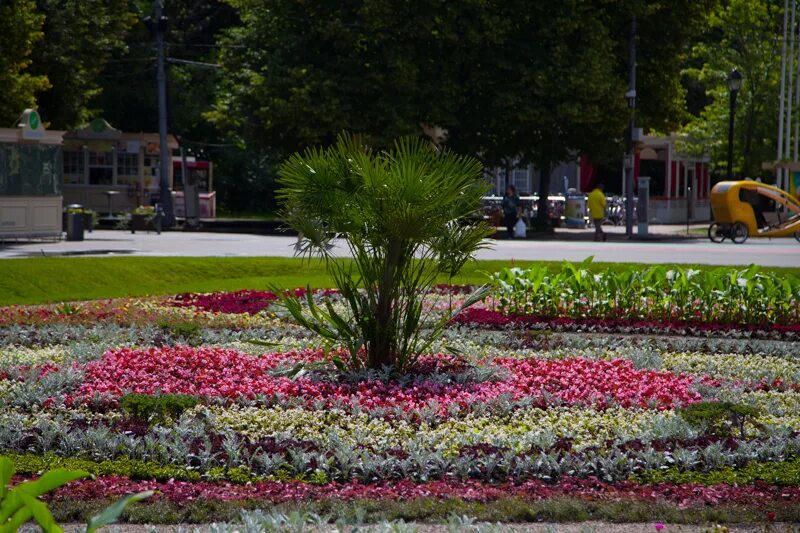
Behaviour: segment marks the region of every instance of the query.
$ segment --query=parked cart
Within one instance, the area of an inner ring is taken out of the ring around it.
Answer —
[[[714,221],[709,227],[708,232],[709,239],[714,242],[722,242],[728,238],[735,243],[743,243],[750,237],[783,237],[794,236],[800,243],[800,200],[781,189],[755,181],[722,181],[713,187],[710,198]]]

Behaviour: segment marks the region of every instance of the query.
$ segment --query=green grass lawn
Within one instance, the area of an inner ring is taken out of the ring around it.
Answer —
[[[135,296],[172,294],[182,292],[202,292],[245,289],[265,289],[271,285],[288,288],[310,285],[314,287],[331,287],[332,283],[321,261],[304,261],[300,259],[259,257],[247,258],[187,257],[89,257],[51,258],[0,259],[0,305],[41,303]],[[471,263],[452,282],[456,284],[480,284],[486,280],[485,272],[492,272],[507,266],[529,266],[537,263],[516,261],[480,261]],[[591,268],[598,270],[609,268],[618,269],[629,268],[629,263],[594,263]],[[784,269],[766,269],[800,277],[800,268]],[[541,263],[551,268],[560,268],[559,262]],[[696,265],[695,268],[716,268]]]

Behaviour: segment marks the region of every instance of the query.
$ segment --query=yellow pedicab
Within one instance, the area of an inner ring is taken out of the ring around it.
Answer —
[[[709,239],[714,242],[722,242],[728,237],[735,243],[743,243],[750,237],[768,237],[772,238],[793,236],[800,242],[800,201],[789,193],[773,186],[754,181],[726,181],[716,184],[711,191],[710,200],[714,221],[709,227],[708,232]]]

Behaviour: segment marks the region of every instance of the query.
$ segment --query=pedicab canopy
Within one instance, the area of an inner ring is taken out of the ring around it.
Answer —
[[[716,184],[712,189],[710,199],[715,223],[722,225],[730,225],[741,223],[746,225],[750,237],[789,237],[800,231],[800,201],[789,193],[777,187],[750,180],[741,181],[724,181]]]

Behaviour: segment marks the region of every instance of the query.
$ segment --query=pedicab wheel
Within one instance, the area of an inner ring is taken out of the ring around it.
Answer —
[[[749,233],[748,229],[746,225],[740,222],[736,222],[731,228],[730,232],[730,236],[732,241],[737,244],[742,244],[748,239]]]
[[[708,236],[711,241],[716,243],[720,243],[724,241],[726,237],[726,233],[722,226],[715,222],[710,225],[708,229]]]

